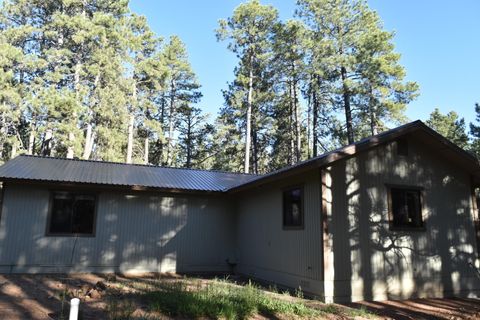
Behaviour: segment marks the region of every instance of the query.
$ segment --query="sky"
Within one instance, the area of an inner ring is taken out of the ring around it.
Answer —
[[[474,104],[480,100],[480,0],[461,0],[457,1],[437,0],[369,0],[368,5],[379,14],[386,30],[395,32],[394,42],[397,52],[402,55],[401,62],[407,73],[407,80],[416,81],[420,86],[420,96],[408,106],[407,115],[411,120],[426,120],[433,109],[437,107],[444,113],[454,110],[468,122],[475,121]],[[226,43],[216,41],[214,30],[218,27],[218,19],[229,17],[242,0],[131,0],[130,5],[133,12],[146,16],[151,27],[157,35],[167,38],[171,35],[179,35],[186,45],[191,64],[202,86],[203,99],[199,106],[212,115],[216,115],[223,103],[221,90],[227,88],[227,83],[233,79],[233,70],[238,61],[234,54],[226,49]],[[292,18],[295,8],[295,0],[262,0],[263,4],[270,4],[276,7],[282,20]]]

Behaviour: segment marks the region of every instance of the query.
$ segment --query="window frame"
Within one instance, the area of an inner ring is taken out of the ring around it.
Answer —
[[[49,200],[47,220],[45,234],[46,237],[79,237],[94,238],[96,235],[97,211],[98,211],[98,194],[94,192],[90,191],[85,191],[81,189],[52,189],[48,191],[50,192]],[[94,199],[94,207],[93,220],[92,233],[54,233],[50,232],[50,227],[52,219],[52,213],[54,198],[55,193],[61,193],[76,194],[92,196]]]
[[[396,156],[399,157],[406,158],[409,156],[410,150],[409,142],[407,138],[403,137],[402,137],[395,140],[396,146]]]
[[[282,189],[282,223],[282,229],[285,230],[304,230],[305,226],[305,211],[304,213],[305,208],[304,201],[304,186],[302,185],[293,185],[283,188]],[[299,189],[300,191],[300,197],[301,213],[300,217],[301,219],[301,223],[302,224],[293,226],[291,225],[286,225],[285,223],[286,209],[286,205],[284,197],[285,193],[289,191],[296,190],[294,189]]]
[[[387,192],[388,215],[389,229],[391,231],[405,231],[422,232],[426,231],[426,223],[424,218],[425,206],[425,191],[424,187],[411,185],[386,184]],[[392,200],[392,189],[399,189],[407,191],[415,191],[419,192],[420,210],[420,215],[422,226],[418,227],[412,226],[395,226],[393,222],[394,222],[394,218]]]

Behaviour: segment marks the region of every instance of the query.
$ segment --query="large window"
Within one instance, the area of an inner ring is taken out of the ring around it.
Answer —
[[[53,192],[50,208],[50,216],[47,233],[50,235],[93,235],[94,231],[95,211],[96,199],[94,195],[74,192]]]
[[[389,196],[390,222],[392,228],[407,229],[423,229],[424,225],[422,215],[422,192],[421,188],[409,187],[389,187]]]
[[[296,229],[303,228],[304,219],[303,212],[303,191],[301,187],[294,187],[296,188],[291,188],[283,192],[283,224],[284,228],[292,228]]]

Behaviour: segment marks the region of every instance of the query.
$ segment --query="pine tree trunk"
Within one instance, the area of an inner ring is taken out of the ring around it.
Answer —
[[[133,143],[134,120],[135,120],[133,113],[129,116],[128,131],[127,151],[126,159],[126,163],[132,163]]]
[[[292,165],[295,163],[295,139],[294,118],[295,120],[294,113],[294,109],[292,95],[292,87],[291,83],[288,84],[289,96],[289,143],[290,147],[289,154],[289,164]]]
[[[15,158],[15,157],[17,153],[17,141],[14,141],[12,145],[11,153],[10,158],[11,159]]]
[[[307,159],[310,159],[311,157],[311,150],[312,146],[311,133],[312,135],[311,126],[311,115],[312,111],[311,98],[311,94],[312,93],[308,92],[307,109],[307,155]]]
[[[5,118],[5,114],[3,111],[0,118],[0,151],[1,159],[3,159],[6,154],[5,150],[5,145],[7,133],[6,122]],[[5,110],[6,110],[6,106],[4,102],[2,108]]]
[[[175,98],[176,90],[175,83],[173,80],[171,83],[170,109],[169,116],[168,142],[167,145],[167,157],[166,161],[168,166],[171,166],[172,162],[173,144],[174,125],[175,107]]]
[[[68,143],[67,153],[66,157],[69,159],[73,159],[74,155],[74,149],[73,145],[75,138],[74,134],[71,131],[68,136],[69,144]]]
[[[369,107],[370,119],[370,123],[371,135],[373,136],[378,134],[378,128],[376,114],[375,101],[374,101],[372,88],[370,88]]]
[[[166,99],[164,94],[162,94],[162,98],[160,114],[160,124],[162,132],[163,137],[158,141],[159,147],[159,165],[163,165],[165,162],[164,148],[165,146],[165,133],[164,135],[165,129],[165,117],[166,103]]]
[[[93,107],[97,104],[98,100],[96,89],[97,89],[100,79],[100,73],[96,74],[94,82],[92,92],[93,90],[89,113],[89,117],[87,119],[87,124],[85,136],[85,141],[83,153],[82,158],[87,160],[90,158],[93,148],[95,138],[95,134],[93,130],[93,126],[92,123],[88,123],[88,121],[93,121]]]
[[[51,156],[52,150],[52,145],[53,133],[52,129],[48,128],[47,128],[44,135],[44,140],[42,144],[42,155],[45,156]]]
[[[192,154],[193,145],[192,136],[192,122],[190,116],[189,117],[187,120],[187,129],[186,148],[187,146],[186,155],[186,166],[187,168],[191,168]]]
[[[373,136],[378,134],[378,128],[377,123],[376,116],[375,112],[371,110],[370,113],[371,132],[372,137]]]
[[[341,74],[343,89],[343,98],[346,123],[347,134],[348,144],[353,144],[354,142],[354,138],[353,125],[351,109],[350,100],[350,91],[346,82],[347,80],[347,75],[346,68],[342,66],[341,69]]]
[[[253,53],[250,57],[249,74],[249,82],[247,102],[246,123],[245,147],[244,170],[245,173],[249,173],[250,165],[250,159],[251,137],[251,125],[253,97]]]
[[[301,123],[299,106],[296,81],[292,81],[293,88],[292,86],[293,92],[293,100],[294,110],[295,124],[296,146],[296,162],[300,162],[301,160]]]
[[[35,140],[36,128],[35,123],[32,122],[29,135],[29,141],[28,143],[27,154],[32,155],[34,154],[34,148]]]
[[[150,138],[146,137],[144,143],[144,164],[149,164],[149,139]]]
[[[133,143],[134,122],[135,120],[134,112],[137,105],[137,89],[136,82],[137,81],[133,80],[132,91],[132,104],[129,117],[128,130],[127,148],[126,163],[132,163]]]
[[[313,105],[312,111],[313,115],[312,124],[312,129],[313,149],[313,157],[319,156],[318,155],[318,110],[319,108],[317,96],[315,87],[313,87],[312,95]]]
[[[82,66],[80,61],[77,61],[76,66],[75,64],[74,81],[74,86],[77,103],[80,104],[80,76],[81,68]],[[75,135],[71,130],[68,135],[68,142],[67,153],[66,157],[70,159],[74,158],[74,153]],[[72,116],[72,128],[78,124],[76,122],[77,118],[77,114],[75,111]]]
[[[89,122],[87,125],[86,132],[85,142],[83,156],[82,154],[83,159],[88,160],[90,157],[93,145],[93,140],[94,136],[92,128],[92,126]]]
[[[257,131],[255,125],[253,125],[252,128],[252,139],[253,159],[253,172],[256,174],[260,173],[259,172],[258,146],[258,138]]]

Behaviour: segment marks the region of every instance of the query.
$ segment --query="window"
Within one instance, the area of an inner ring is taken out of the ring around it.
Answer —
[[[421,204],[421,188],[391,187],[389,195],[390,220],[392,228],[398,228],[402,229],[406,228],[411,229],[423,229],[423,224]]]
[[[47,233],[50,235],[94,235],[95,206],[96,200],[94,195],[89,194],[66,192],[53,192],[51,203],[49,223]]]
[[[303,228],[303,191],[301,187],[296,187],[283,191],[283,224],[284,228]]]
[[[397,148],[397,154],[400,156],[408,156],[408,143],[407,139],[403,138],[401,138],[396,140]]]

